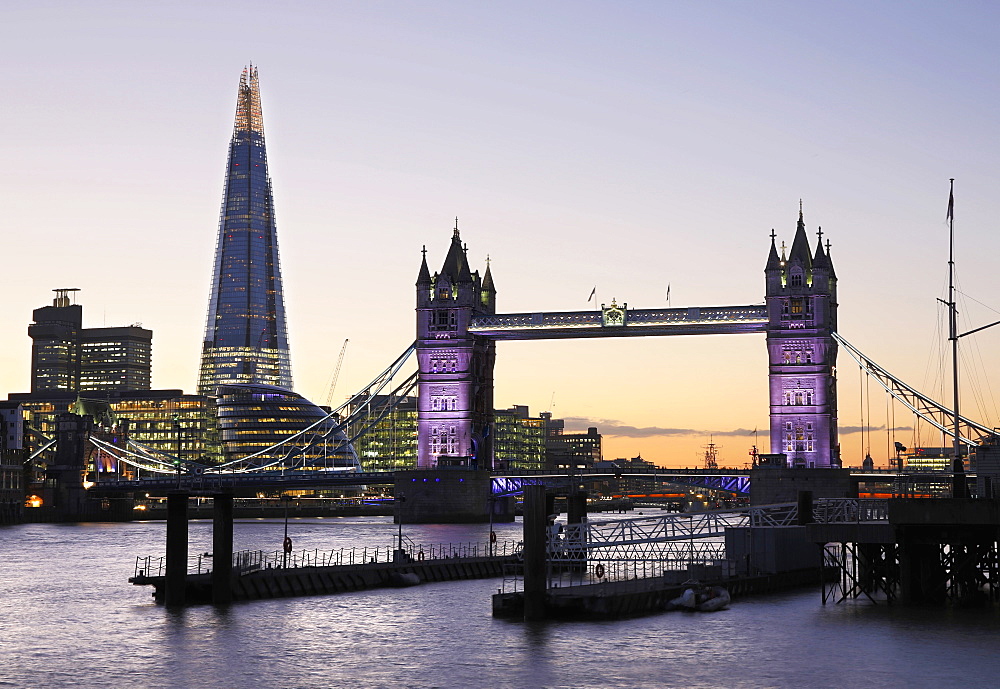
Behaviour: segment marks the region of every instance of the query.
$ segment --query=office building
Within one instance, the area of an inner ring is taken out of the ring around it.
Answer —
[[[417,398],[413,396],[397,397],[391,398],[385,395],[375,395],[367,398],[351,408],[352,413],[368,406],[368,413],[373,422],[371,428],[354,440],[354,446],[364,471],[390,471],[415,468],[417,461]],[[358,431],[364,429],[352,429],[352,433]]]
[[[151,381],[151,348],[152,332],[137,324],[123,327],[82,328],[82,305],[70,302],[69,293],[79,291],[74,288],[54,289],[57,295],[52,305],[33,310],[33,322],[27,329],[32,342],[31,393],[42,393],[61,390],[78,391],[134,390],[150,389]]]
[[[596,427],[589,427],[585,433],[565,433],[565,420],[552,418],[551,412],[542,412],[540,416],[545,424],[545,440],[546,468],[551,469],[589,468],[602,460],[602,437]]]
[[[505,470],[541,470],[545,468],[546,445],[545,429],[547,424],[543,418],[531,418],[527,405],[515,405],[508,409],[494,411],[494,440],[493,447],[496,467]]]
[[[336,430],[337,420],[328,417],[327,411],[295,393],[279,387],[259,384],[223,385],[217,387],[216,408],[221,443],[225,460],[230,461],[256,455],[252,461],[255,466],[262,468],[266,466],[275,470],[288,469],[336,469],[359,470],[360,466],[357,455],[342,430]],[[263,452],[282,441],[287,442],[267,452]]]
[[[9,395],[10,402],[21,406],[29,431],[28,446],[36,451],[49,439],[56,437],[56,421],[59,416],[68,412],[94,417],[96,427],[113,428],[124,437],[138,444],[153,456],[167,461],[175,457],[208,464],[218,463],[221,459],[214,400],[205,396],[184,394],[181,390],[118,390],[86,393],[82,396],[72,391],[53,391],[45,393],[18,393]],[[127,464],[114,468],[118,474],[135,476],[140,468]],[[44,454],[38,458],[44,464],[49,458]]]
[[[214,395],[218,385],[259,383],[291,389],[292,383],[272,191],[267,162],[257,70],[252,66],[243,71],[239,87],[234,131],[230,142],[225,183],[198,386],[199,394]]]
[[[21,521],[25,496],[23,485],[24,472],[23,431],[22,411],[19,404],[12,402],[0,402],[0,525],[17,523]]]

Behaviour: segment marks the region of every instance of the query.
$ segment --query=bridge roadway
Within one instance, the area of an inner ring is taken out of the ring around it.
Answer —
[[[395,472],[298,471],[215,474],[184,474],[134,480],[102,481],[91,485],[90,492],[113,493],[183,489],[195,494],[206,494],[263,488],[292,489],[394,484]],[[730,468],[708,469],[606,469],[602,468],[559,471],[519,471],[493,472],[493,492],[497,495],[512,495],[522,492],[523,486],[542,484],[558,487],[581,481],[628,477],[643,477],[681,484],[749,495],[751,469]],[[904,478],[912,482],[950,482],[951,472],[913,472],[893,470],[854,470],[850,471],[853,479],[872,482],[887,482],[897,478]],[[975,472],[968,472],[966,476],[973,479]]]

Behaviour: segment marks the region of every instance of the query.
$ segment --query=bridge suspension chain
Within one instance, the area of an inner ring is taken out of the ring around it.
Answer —
[[[354,466],[340,467],[308,467],[340,471],[358,470],[359,466],[352,444],[393,411],[416,386],[417,376],[415,372],[406,376],[402,383],[395,382],[402,369],[412,359],[416,344],[411,344],[407,349],[369,383],[339,406],[306,427],[259,451],[216,465],[209,465],[183,458],[129,440],[128,447],[121,447],[92,436],[91,444],[120,462],[151,473],[164,474],[177,472],[179,465],[186,473],[207,474],[237,474],[276,470],[307,468],[308,459],[312,454],[321,453],[327,456],[341,454],[354,458]],[[389,400],[379,405],[365,404],[375,398]]]
[[[954,438],[955,430],[953,425],[954,413],[951,409],[916,390],[877,364],[835,332],[832,337],[859,365],[863,370],[894,398],[910,409],[913,413],[950,437]],[[995,430],[959,415],[959,441],[969,446],[977,446],[982,438],[994,435]]]

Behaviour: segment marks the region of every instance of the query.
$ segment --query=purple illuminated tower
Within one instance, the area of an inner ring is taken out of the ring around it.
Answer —
[[[425,250],[416,285],[417,335],[417,351],[419,370],[418,435],[418,467],[431,467],[469,459],[481,468],[492,468],[493,372],[495,357],[495,344],[491,338],[470,334],[468,330],[472,316],[495,314],[495,292],[488,262],[482,280],[477,272],[470,271],[465,248],[460,240],[457,218],[451,244],[441,270],[432,277],[428,269]]]
[[[769,258],[765,269],[768,322],[766,335],[769,359],[770,422],[770,447],[772,453],[785,453],[790,466],[825,468],[841,466],[837,425],[836,372],[837,345],[831,336],[837,327],[836,277],[829,251],[829,241],[824,250],[821,228],[815,252],[810,251],[801,208],[792,247],[786,257],[784,242],[779,256],[773,231]]]

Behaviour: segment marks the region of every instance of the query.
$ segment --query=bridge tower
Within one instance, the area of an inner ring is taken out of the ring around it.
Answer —
[[[773,230],[770,251],[765,271],[768,321],[766,336],[769,357],[770,437],[771,453],[785,453],[789,465],[816,468],[840,467],[840,456],[837,426],[836,363],[838,348],[832,336],[837,327],[836,276],[829,251],[829,241],[824,249],[820,227],[815,252],[811,252],[800,205],[800,215],[791,248],[786,257],[784,242],[779,255]]]
[[[495,358],[495,342],[490,338],[469,333],[469,326],[473,316],[494,314],[496,295],[488,261],[484,275],[470,271],[466,247],[462,244],[456,219],[451,244],[441,270],[432,277],[428,269],[425,250],[416,285],[418,383],[419,387],[417,419],[418,449],[417,466],[422,468],[443,465],[466,458],[482,469],[493,468],[493,373]]]

